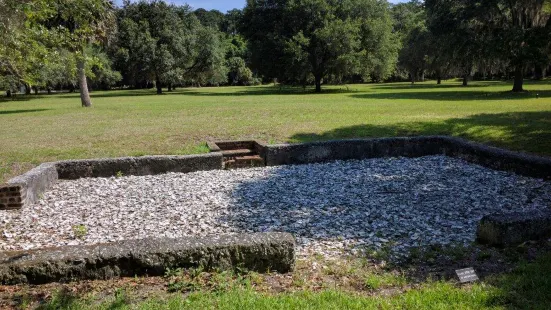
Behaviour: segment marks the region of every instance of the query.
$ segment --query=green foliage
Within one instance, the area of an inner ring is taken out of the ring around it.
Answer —
[[[34,84],[39,78],[41,69],[48,57],[48,49],[39,41],[43,35],[41,30],[29,26],[28,20],[29,16],[34,16],[34,10],[42,11],[42,5],[30,0],[2,0],[0,3],[0,39],[2,43],[0,46],[0,88],[14,90],[21,84],[26,85]]]
[[[221,12],[217,10],[210,10],[210,11],[200,8],[193,12],[193,13],[204,27],[212,28],[220,31],[225,20],[225,15]]]
[[[528,66],[541,65],[548,65],[550,61],[549,57],[551,44],[548,39],[551,34],[551,12],[546,8],[551,7],[551,1],[545,0],[512,1],[504,0],[476,1],[466,0],[456,1],[434,0],[426,0],[430,29],[447,48],[444,52],[451,56],[454,62],[458,63],[461,75],[466,76],[471,75],[475,65],[480,64],[486,67],[493,64],[501,65],[504,70],[510,69],[515,71],[515,82],[514,91],[521,91],[524,74]]]
[[[123,83],[139,88],[148,86],[154,81],[160,94],[162,85],[170,87],[183,84],[202,85],[215,85],[227,83],[227,70],[224,65],[225,59],[225,43],[219,30],[219,22],[212,16],[219,16],[203,10],[192,12],[188,6],[178,7],[158,0],[148,2],[143,0],[136,3],[127,2],[118,13],[119,29],[116,41],[110,49],[110,53],[115,60],[115,67],[122,72],[124,78]]]
[[[286,1],[257,0],[248,2],[244,11],[242,33],[250,43],[252,67],[268,78],[278,78],[280,82],[305,85],[314,80],[317,91],[321,91],[321,84],[324,79],[339,83],[347,76],[360,75],[366,79],[381,80],[390,75],[394,69],[399,45],[396,36],[392,34],[392,22],[387,2],[375,0],[348,1],[308,0]]]
[[[79,239],[83,239],[88,233],[88,229],[85,225],[81,224],[77,225],[72,226],[73,234],[75,238]]]

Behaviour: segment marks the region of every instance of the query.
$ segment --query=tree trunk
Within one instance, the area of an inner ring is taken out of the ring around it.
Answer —
[[[317,93],[321,93],[321,83],[322,77],[320,75],[316,75],[318,76],[315,76],[315,88],[316,86],[315,92]]]
[[[35,96],[36,95],[38,95],[39,91],[38,87],[34,87]]]
[[[31,93],[31,85],[29,84],[25,84],[25,93],[26,95],[30,95]]]
[[[537,80],[542,80],[544,76],[543,72],[544,70],[541,65],[536,65],[534,71],[534,78]]]
[[[522,66],[518,65],[520,66],[516,66],[515,70],[514,85],[513,89],[511,90],[514,92],[520,92],[524,91],[523,88],[523,79],[524,77],[523,70]]]
[[[162,86],[160,80],[160,79],[157,75],[156,78],[156,85],[157,93],[158,95],[162,94]]]
[[[12,96],[12,93],[10,89],[9,88],[6,92],[6,96],[9,98],[13,97]]]
[[[415,83],[415,75],[417,75],[412,72],[410,72],[410,74],[411,84],[414,85]]]
[[[464,86],[468,86],[468,75],[464,75],[463,78],[463,80],[462,85]]]
[[[47,94],[50,95],[52,94],[52,90],[51,87],[48,87],[47,90]]]
[[[437,85],[441,85],[442,83],[442,79],[439,75],[437,78]]]
[[[85,69],[85,60],[84,55],[81,55],[77,61],[78,80],[79,84],[81,101],[82,107],[90,107],[93,105],[92,104],[89,92],[88,87],[87,79]]]
[[[172,84],[168,84],[168,92],[172,92],[173,88],[172,90]]]
[[[423,70],[421,73],[421,82],[424,82],[425,80],[425,73]]]

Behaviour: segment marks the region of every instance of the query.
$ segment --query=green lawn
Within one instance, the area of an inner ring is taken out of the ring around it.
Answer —
[[[155,154],[185,154],[205,152],[204,141],[211,139],[259,139],[268,142],[294,142],[341,138],[441,134],[459,136],[507,148],[551,156],[551,83],[547,81],[525,85],[529,93],[515,94],[508,92],[510,85],[498,82],[479,82],[465,88],[451,81],[437,87],[434,82],[412,85],[405,83],[326,87],[324,93],[318,94],[299,88],[281,88],[272,86],[252,87],[182,89],[160,96],[155,95],[154,90],[93,92],[94,108],[81,109],[78,94],[20,97],[13,101],[0,98],[0,181],[20,173],[41,162],[63,159]]]

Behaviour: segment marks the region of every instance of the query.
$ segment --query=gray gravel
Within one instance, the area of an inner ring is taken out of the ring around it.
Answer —
[[[165,175],[83,179],[72,181],[61,181],[37,203],[18,211],[0,211],[0,250],[13,250],[65,245],[90,244],[149,237],[179,237],[183,236],[276,231],[292,232],[297,237],[299,256],[322,254],[328,257],[369,249],[373,250],[390,249],[394,256],[403,256],[413,247],[434,244],[466,244],[474,241],[477,223],[483,216],[491,213],[545,208],[551,205],[551,183],[508,173],[495,171],[443,156],[431,156],[413,159],[400,158],[353,161],[338,161],[333,163],[221,171],[198,172],[186,174],[174,173]]]

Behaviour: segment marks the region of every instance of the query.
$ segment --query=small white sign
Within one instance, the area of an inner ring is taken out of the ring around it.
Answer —
[[[465,283],[478,281],[479,279],[474,269],[475,268],[468,268],[464,269],[456,270],[456,273],[461,283]]]

